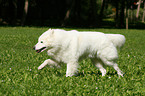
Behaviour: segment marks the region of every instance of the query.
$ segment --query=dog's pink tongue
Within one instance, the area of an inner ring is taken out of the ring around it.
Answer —
[[[39,50],[35,51],[38,53],[41,51]]]

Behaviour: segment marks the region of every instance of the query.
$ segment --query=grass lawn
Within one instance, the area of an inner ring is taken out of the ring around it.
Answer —
[[[65,95],[72,96],[112,96],[124,96],[128,95],[130,96],[134,95],[145,96],[145,30],[135,30],[113,29],[77,29],[83,31],[89,30],[87,31],[100,31],[106,33],[119,33],[125,35],[126,39],[125,45],[119,53],[119,57],[118,64],[121,70],[126,73],[124,77],[119,78],[115,70],[111,67],[107,67],[107,75],[102,78],[100,71],[96,68],[91,63],[89,59],[83,60],[80,64],[81,68],[79,70],[79,75],[75,77],[76,76],[66,78],[65,75],[66,69],[66,65],[63,65],[61,69],[54,68],[50,68],[47,65],[44,69],[40,70],[37,69],[40,64],[46,59],[51,58],[47,56],[46,51],[42,53],[38,54],[32,49],[37,42],[38,37],[45,31],[49,28],[19,27],[0,27],[0,85],[0,96],[58,96],[67,96]],[[65,30],[70,30],[69,28]]]

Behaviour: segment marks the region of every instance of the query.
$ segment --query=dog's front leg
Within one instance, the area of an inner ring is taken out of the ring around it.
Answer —
[[[70,77],[76,75],[77,75],[78,71],[78,63],[74,62],[76,63],[68,63],[67,66],[66,77]]]
[[[57,63],[50,59],[48,59],[44,61],[38,68],[38,70],[42,69],[44,67],[48,64],[48,65],[53,66],[60,67]]]

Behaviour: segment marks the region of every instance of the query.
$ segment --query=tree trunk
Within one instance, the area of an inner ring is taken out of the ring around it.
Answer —
[[[12,1],[14,8],[13,12],[14,14],[13,13],[12,24],[15,25],[16,24],[17,12],[17,0],[12,0]]]
[[[145,12],[145,0],[144,3],[144,9],[143,13],[142,22],[144,22]]]
[[[141,0],[137,1],[139,2],[136,15],[136,19],[138,20],[140,7],[141,3]]]
[[[128,29],[128,20],[129,12],[128,8],[129,4],[128,6],[128,1],[126,1],[126,29]]]
[[[90,27],[95,26],[97,25],[96,20],[97,16],[96,18],[97,11],[96,13],[96,0],[90,0],[89,10],[88,23]]]
[[[68,20],[70,17],[70,13],[71,13],[74,6],[75,0],[71,1],[73,2],[69,2],[72,4],[69,4],[70,6],[66,12],[66,14],[62,23],[61,26],[65,26],[65,24]]]
[[[128,20],[129,12],[128,8],[126,8],[126,29],[128,29]]]
[[[121,8],[120,12],[120,16],[119,27],[123,28],[124,26],[124,14],[125,4],[125,0],[122,0],[121,3],[121,7],[119,8]]]
[[[102,0],[101,10],[100,13],[99,18],[100,16],[100,23],[102,21],[104,9],[105,8],[106,0]]]
[[[25,22],[28,11],[28,8],[29,4],[28,0],[25,0],[24,11],[21,23],[21,26],[23,26]]]
[[[119,25],[119,14],[118,16],[119,12],[119,6],[118,2],[119,4],[118,0],[114,1],[116,2],[115,7],[116,7],[116,11],[115,22],[117,24],[115,24],[117,28]]]

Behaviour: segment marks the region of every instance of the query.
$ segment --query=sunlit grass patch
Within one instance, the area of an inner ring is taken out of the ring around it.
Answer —
[[[85,95],[83,96],[105,95],[103,96],[122,95],[145,95],[145,55],[145,42],[144,44],[145,38],[144,39],[145,30],[131,30],[109,29],[79,29],[77,30],[92,31],[99,31],[107,33],[117,33],[125,35],[126,39],[125,46],[119,52],[119,59],[117,63],[122,71],[125,72],[125,76],[119,78],[116,72],[113,68],[107,67],[107,75],[102,78],[100,71],[96,68],[92,64],[89,59],[83,60],[80,64],[79,72],[78,76],[75,76],[66,78],[65,75],[66,69],[66,65],[63,65],[60,69],[54,68],[50,68],[47,65],[44,69],[40,70],[37,69],[40,64],[46,59],[50,58],[45,52],[38,54],[32,49],[37,42],[38,37],[45,31],[49,29],[45,28],[13,27],[0,27],[0,67],[0,95],[3,96],[13,95],[15,96],[26,95],[51,96],[55,96],[59,95],[64,96],[68,95],[71,96],[77,95],[78,96]],[[71,29],[66,29],[69,30]]]

